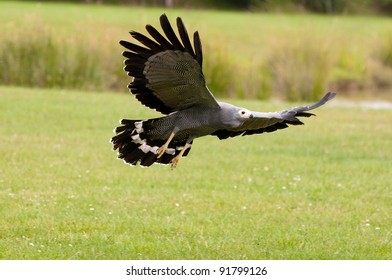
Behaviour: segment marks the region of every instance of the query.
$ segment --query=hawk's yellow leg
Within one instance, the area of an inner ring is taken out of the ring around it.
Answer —
[[[188,143],[185,144],[185,145],[178,155],[172,159],[171,164],[171,169],[177,168],[176,167],[178,164],[185,151],[192,145]]]
[[[171,133],[171,134],[168,139],[165,143],[165,144],[160,147],[157,151],[157,158],[159,159],[164,154],[173,138],[174,138],[175,134],[176,133]]]

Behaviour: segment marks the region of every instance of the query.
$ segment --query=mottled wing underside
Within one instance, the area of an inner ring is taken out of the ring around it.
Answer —
[[[202,70],[202,48],[198,32],[194,32],[194,49],[192,46],[186,29],[181,18],[177,18],[178,38],[164,13],[160,18],[160,23],[166,38],[150,24],[145,27],[152,39],[140,33],[133,31],[130,33],[134,39],[138,40],[143,46],[120,40],[120,44],[129,50],[122,53],[126,58],[124,68],[128,75],[134,77],[133,81],[128,85],[129,89],[141,103],[164,114],[167,114],[194,106],[202,105],[218,109],[219,105],[207,87],[206,83]]]

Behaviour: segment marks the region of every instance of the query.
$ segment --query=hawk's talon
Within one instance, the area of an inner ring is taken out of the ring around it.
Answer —
[[[176,134],[172,133],[171,134],[165,144],[163,144],[159,149],[158,147],[157,153],[156,151],[157,157],[158,159],[163,156],[163,155],[168,148],[168,147],[170,143],[174,137],[175,135]]]
[[[178,154],[180,155],[178,155],[172,159],[171,164],[171,168],[172,170],[177,167],[178,164],[182,156],[183,155]]]
[[[162,157],[168,147],[168,145],[164,145],[162,146],[158,149],[156,153],[157,153],[157,157],[158,159]]]
[[[178,155],[174,157],[171,161],[171,168],[172,170],[177,167],[178,164],[180,160],[184,154],[187,149],[192,145],[188,143],[185,144],[185,145]]]

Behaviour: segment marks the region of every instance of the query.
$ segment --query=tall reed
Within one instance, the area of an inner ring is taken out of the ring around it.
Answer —
[[[319,98],[325,91],[330,80],[333,67],[336,60],[336,56],[334,52],[334,47],[328,40],[309,34],[306,31],[292,34],[284,40],[280,39],[273,44],[274,46],[270,51],[268,57],[264,62],[262,70],[269,77],[270,83],[270,90],[284,98],[291,101],[300,100],[314,100]]]
[[[43,22],[39,17],[30,16],[17,24],[12,21],[5,29],[9,31],[1,34],[0,53],[0,83],[10,85],[18,85],[36,87],[55,87],[76,88],[90,90],[103,90],[118,89],[117,83],[118,79],[115,67],[121,68],[121,60],[118,60],[118,52],[107,50],[113,50],[113,44],[104,40],[99,41],[95,37],[97,33],[86,33],[82,32],[70,34],[58,33]]]

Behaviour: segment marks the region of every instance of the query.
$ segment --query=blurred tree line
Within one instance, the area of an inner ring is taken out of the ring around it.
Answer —
[[[253,10],[290,12],[301,11],[307,11],[319,13],[367,13],[372,12],[392,14],[392,0],[357,0],[353,1],[347,0],[63,0],[63,2],[78,2],[104,4],[123,4],[134,5],[157,6],[188,8],[205,8],[228,9]],[[40,2],[58,2],[58,0],[40,0]]]

